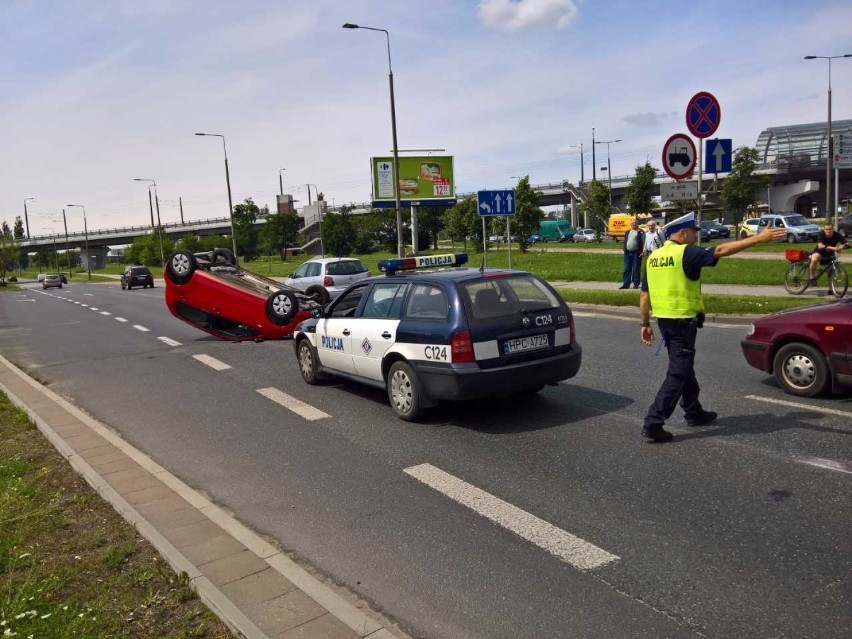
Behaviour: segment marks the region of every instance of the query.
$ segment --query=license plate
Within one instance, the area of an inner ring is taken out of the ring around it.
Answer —
[[[544,349],[549,347],[548,335],[534,335],[525,337],[511,339],[504,342],[503,347],[503,351],[504,355],[520,352]]]

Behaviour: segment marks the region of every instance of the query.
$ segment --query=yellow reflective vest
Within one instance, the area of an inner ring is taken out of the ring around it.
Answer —
[[[683,268],[683,261],[686,245],[667,240],[662,247],[654,251],[647,259],[647,276],[651,305],[655,316],[659,318],[670,318],[674,319],[693,318],[704,311],[700,281],[691,280],[686,275]]]

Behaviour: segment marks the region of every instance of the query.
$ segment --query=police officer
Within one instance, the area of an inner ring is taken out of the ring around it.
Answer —
[[[760,234],[736,241],[725,242],[709,249],[695,246],[699,238],[699,230],[692,212],[667,223],[663,229],[666,239],[662,247],[654,251],[648,260],[646,277],[643,281],[640,297],[641,339],[649,347],[655,339],[649,316],[652,307],[669,356],[667,375],[645,417],[642,435],[653,442],[669,442],[674,436],[663,428],[665,421],[672,415],[679,400],[689,426],[707,425],[716,419],[718,413],[704,410],[699,400],[700,389],[694,371],[695,345],[697,330],[703,325],[704,315],[700,277],[702,268],[715,266],[719,258],[737,253],[756,244],[778,240],[784,237],[784,230],[767,228]]]

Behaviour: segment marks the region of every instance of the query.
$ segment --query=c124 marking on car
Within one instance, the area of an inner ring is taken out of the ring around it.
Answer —
[[[448,362],[449,358],[448,347],[445,345],[428,345],[424,347],[424,357],[428,360],[433,361]]]

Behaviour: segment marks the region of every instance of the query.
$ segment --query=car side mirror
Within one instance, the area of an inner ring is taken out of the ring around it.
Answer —
[[[318,319],[323,317],[324,315],[324,309],[325,308],[321,307],[312,310],[311,317],[314,319]]]

